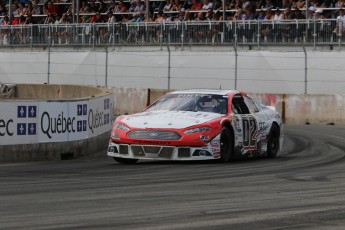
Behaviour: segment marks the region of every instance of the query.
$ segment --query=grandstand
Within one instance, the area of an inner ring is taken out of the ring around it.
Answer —
[[[268,0],[256,1],[246,1],[240,0],[234,1],[206,0],[202,2],[198,0],[186,1],[173,0],[168,2],[158,0],[142,1],[53,1],[41,2],[24,0],[19,2],[9,1],[0,3],[0,45],[5,46],[63,46],[67,45],[82,46],[153,45],[171,44],[176,45],[231,45],[238,46],[243,44],[256,46],[273,45],[301,45],[305,46],[328,45],[341,47],[344,41],[345,17],[342,8],[345,2],[319,1],[272,1]]]

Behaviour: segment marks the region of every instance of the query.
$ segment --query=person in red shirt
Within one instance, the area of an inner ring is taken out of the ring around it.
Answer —
[[[192,5],[191,10],[200,10],[202,7],[202,2],[199,0],[192,0]]]
[[[48,1],[47,3],[48,13],[52,14],[54,15],[58,13],[58,7],[54,5],[52,1]]]

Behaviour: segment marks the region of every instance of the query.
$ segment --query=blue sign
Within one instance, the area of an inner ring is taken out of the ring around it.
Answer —
[[[28,117],[31,118],[36,118],[37,114],[37,106],[28,106]]]
[[[85,119],[83,122],[83,131],[86,131],[87,127],[87,121]]]
[[[82,115],[83,111],[82,105],[77,105],[77,115],[80,116]]]
[[[83,107],[83,115],[87,115],[87,104],[84,104]]]
[[[27,107],[25,106],[18,106],[17,111],[17,117],[20,118],[26,118]]]
[[[104,110],[109,109],[110,105],[110,100],[109,99],[105,99],[104,102]]]
[[[110,118],[109,114],[104,114],[104,124],[109,124],[110,122]]]
[[[82,121],[77,121],[77,132],[81,132],[83,127],[82,126]]]
[[[26,135],[26,124],[24,123],[17,123],[17,135]]]
[[[36,135],[36,123],[28,123],[28,135]]]

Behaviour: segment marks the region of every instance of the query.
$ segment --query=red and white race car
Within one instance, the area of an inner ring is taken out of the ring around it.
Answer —
[[[227,162],[232,158],[254,156],[262,156],[275,157],[282,147],[283,141],[283,124],[279,113],[253,100],[243,92],[231,90],[185,90],[168,93],[139,113],[131,115],[124,115],[117,118],[113,126],[107,155],[122,163],[134,163],[140,159],[173,160],[203,160],[218,159],[223,162]]]

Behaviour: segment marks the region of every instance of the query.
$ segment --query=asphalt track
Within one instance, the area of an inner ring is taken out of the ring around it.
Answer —
[[[64,161],[8,164],[0,164],[0,229],[167,229],[345,229],[345,126],[310,126],[285,126],[286,141],[282,153],[274,159],[253,159],[237,161],[225,165],[212,162],[140,162],[134,165],[120,165],[105,156],[104,152],[87,158]]]

